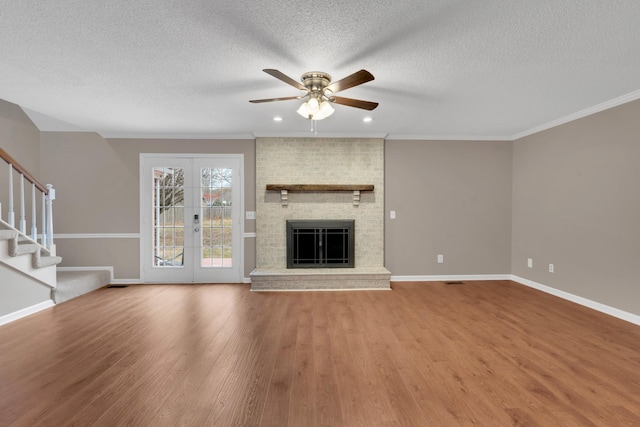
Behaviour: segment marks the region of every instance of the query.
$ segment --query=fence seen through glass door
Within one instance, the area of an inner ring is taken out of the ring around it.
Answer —
[[[201,168],[201,215],[200,219],[201,229],[201,252],[200,259],[201,267],[231,267],[233,254],[232,237],[232,213],[233,177],[232,170],[227,168]]]

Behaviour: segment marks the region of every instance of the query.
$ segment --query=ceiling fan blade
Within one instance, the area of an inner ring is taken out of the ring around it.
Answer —
[[[369,72],[363,69],[340,80],[330,84],[326,89],[334,93],[345,90],[358,85],[374,80],[374,76]]]
[[[344,97],[330,96],[329,101],[334,103],[352,107],[368,110],[370,111],[375,109],[379,104],[375,102],[366,101],[362,100],[347,98]]]
[[[265,99],[251,100],[248,102],[255,103],[260,103],[278,101],[290,100],[299,99],[303,98],[303,96],[292,96],[288,97],[274,98]]]
[[[290,85],[300,90],[307,91],[306,87],[299,82],[295,80],[281,72],[275,69],[263,69],[264,72]]]

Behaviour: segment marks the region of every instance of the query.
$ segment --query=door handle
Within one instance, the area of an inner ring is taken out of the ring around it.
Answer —
[[[194,232],[199,232],[200,231],[199,227],[195,227],[194,230]]]

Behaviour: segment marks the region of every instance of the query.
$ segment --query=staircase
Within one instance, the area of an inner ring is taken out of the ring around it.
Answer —
[[[4,222],[0,220],[0,325],[13,321],[47,308],[53,306],[52,295],[56,287],[56,265],[61,262],[61,258],[54,255],[48,250]]]
[[[109,285],[111,281],[111,273],[107,270],[83,270],[79,271],[57,271],[57,287],[52,290],[52,299],[57,304],[77,297]]]
[[[51,254],[49,250],[25,236],[3,221],[0,221],[0,262],[6,266],[22,273],[54,289],[56,288],[56,273],[55,266],[61,262],[62,258]]]
[[[0,175],[9,179],[1,179],[0,194],[0,325],[4,324],[92,291],[109,284],[112,274],[108,271],[73,271],[57,272],[57,265],[63,260],[56,253],[53,237],[53,202],[55,198],[55,190],[51,184],[44,185],[36,180],[33,176],[4,150],[0,147]],[[9,208],[3,213],[2,204]],[[6,213],[6,223],[2,218]]]
[[[0,219],[0,325],[4,324],[60,303],[93,291],[108,285],[111,280],[111,272],[107,270],[57,271],[57,265],[62,261],[61,257],[54,255],[47,249],[24,235]]]
[[[56,303],[63,302],[108,285],[111,280],[111,273],[107,270],[87,270],[73,271],[69,270],[57,271],[56,267],[62,260],[60,256],[51,255],[49,250],[21,234],[18,230],[14,229],[0,219],[0,264],[13,269],[51,288],[51,299]]]

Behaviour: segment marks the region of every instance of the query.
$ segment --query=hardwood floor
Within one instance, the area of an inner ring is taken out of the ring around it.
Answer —
[[[508,281],[447,285],[441,282],[421,283],[393,283],[393,291],[252,293],[247,285],[150,285],[102,289],[0,328],[0,425],[5,426],[355,426],[444,426],[467,425],[496,426],[640,426],[640,327]]]

